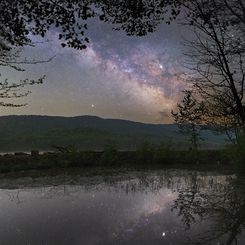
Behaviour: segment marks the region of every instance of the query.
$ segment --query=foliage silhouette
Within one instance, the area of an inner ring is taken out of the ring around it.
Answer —
[[[221,184],[218,185],[211,181],[209,182],[210,189],[207,193],[198,182],[197,173],[193,173],[190,184],[186,187],[178,189],[178,197],[174,202],[172,209],[177,210],[180,217],[186,228],[189,229],[193,226],[201,223],[208,219],[214,219],[214,223],[207,232],[199,234],[197,237],[193,237],[187,244],[209,244],[213,242],[220,242],[227,245],[237,244],[237,239],[245,225],[245,191],[243,187],[244,176],[239,176],[239,178],[231,178],[227,177],[227,185]]]
[[[177,106],[177,112],[172,111],[172,115],[180,130],[180,132],[188,136],[189,136],[189,140],[191,147],[193,150],[197,150],[199,145],[199,142],[202,140],[200,130],[201,132],[202,127],[201,127],[203,112],[204,114],[204,104],[202,103],[198,103],[198,102],[193,96],[192,91],[186,90],[184,93],[185,95],[182,101]]]
[[[62,47],[67,46],[78,49],[84,49],[89,42],[89,40],[85,33],[88,27],[88,20],[91,18],[99,18],[100,21],[114,23],[114,29],[120,29],[125,30],[128,35],[144,35],[155,30],[156,26],[164,19],[166,13],[171,10],[165,6],[172,6],[172,14],[179,14],[177,4],[167,0],[163,1],[159,0],[155,1],[135,0],[120,1],[108,0],[86,0],[82,1],[76,0],[54,0],[50,1],[44,0],[40,1],[24,0],[12,0],[14,1],[3,0],[0,4],[0,31],[0,36],[3,43],[10,45],[22,46],[31,43],[30,34],[44,37],[49,29],[56,29],[59,33],[59,39],[63,40]]]

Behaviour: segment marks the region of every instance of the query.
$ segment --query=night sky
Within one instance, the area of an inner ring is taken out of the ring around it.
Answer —
[[[123,31],[113,31],[111,25],[94,20],[89,23],[88,35],[90,39],[90,43],[87,49],[80,51],[61,47],[57,37],[58,33],[54,30],[47,35],[45,43],[43,39],[32,38],[36,41],[43,41],[34,47],[28,47],[23,50],[22,57],[32,58],[40,60],[55,56],[53,60],[49,63],[27,66],[25,72],[15,72],[9,70],[2,73],[12,81],[17,81],[26,77],[37,78],[46,74],[46,79],[44,84],[30,87],[32,94],[25,98],[16,100],[17,103],[29,103],[23,108],[1,108],[1,115],[18,114],[53,115],[65,116],[94,115],[106,118],[117,118],[150,123],[171,123],[170,111],[176,107],[176,103],[180,98],[181,92],[186,86],[183,80],[183,54],[184,49],[183,38],[187,37],[187,31],[184,27],[174,23],[170,25],[161,24],[155,32],[143,37],[137,37],[127,36]]]

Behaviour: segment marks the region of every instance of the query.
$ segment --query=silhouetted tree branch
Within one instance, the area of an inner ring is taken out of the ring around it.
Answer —
[[[100,21],[112,23],[115,29],[120,29],[125,30],[128,35],[144,35],[148,32],[154,31],[157,25],[165,18],[167,13],[171,12],[170,20],[175,19],[180,11],[178,3],[168,0],[156,0],[152,1],[144,0],[92,0],[39,0],[15,0],[11,1],[7,0],[0,1],[0,37],[6,42],[11,45],[23,46],[31,42],[29,34],[38,35],[44,37],[49,29],[54,28],[59,32],[59,37],[62,41],[62,46],[67,46],[79,49],[84,49],[89,41],[86,35],[86,31],[88,27],[88,19],[93,18],[99,18]]]
[[[22,104],[11,102],[3,102],[19,98],[24,97],[31,93],[30,91],[22,90],[26,87],[31,86],[37,84],[42,84],[45,78],[45,76],[43,76],[37,79],[24,79],[19,81],[11,82],[0,73],[0,99],[4,101],[0,101],[0,106],[11,107],[18,107],[26,105],[27,104]],[[5,68],[9,68],[13,70],[18,72],[22,72],[25,71],[25,70],[22,65],[26,65],[37,64],[52,61],[53,57],[46,60],[35,60],[21,59],[20,54],[21,49],[7,49],[9,48],[0,50],[0,68],[4,69]]]
[[[195,94],[195,102],[203,108],[202,113],[202,123],[209,125],[221,131],[233,131],[238,132],[245,127],[244,92],[245,70],[244,62],[245,56],[245,47],[243,25],[242,18],[232,15],[231,9],[235,8],[235,3],[240,1],[231,1],[228,8],[226,3],[218,0],[213,0],[209,1],[203,0],[198,0],[186,6],[190,14],[187,15],[186,22],[192,25],[194,39],[187,41],[186,45],[188,49],[186,53],[187,59],[187,65],[191,72],[187,80],[191,84],[193,93]],[[201,121],[198,116],[197,123]],[[238,22],[233,22],[235,18]],[[226,16],[230,13],[229,17]]]

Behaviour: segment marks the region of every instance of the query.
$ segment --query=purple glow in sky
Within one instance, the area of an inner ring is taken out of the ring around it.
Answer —
[[[67,48],[61,48],[55,32],[49,33],[49,41],[34,47],[28,47],[23,50],[23,57],[32,57],[38,59],[44,59],[51,56],[56,55],[55,59],[48,63],[27,67],[25,73],[6,71],[6,76],[13,80],[22,79],[26,77],[34,78],[46,74],[47,78],[45,84],[30,88],[33,92],[30,96],[20,101],[29,103],[25,108],[2,108],[1,115],[14,114],[32,114],[69,116],[82,115],[95,115],[107,118],[118,118],[151,123],[171,123],[170,111],[175,108],[177,102],[185,85],[181,77],[183,71],[182,62],[183,58],[181,42],[184,30],[176,24],[171,26],[161,25],[156,32],[143,37],[128,37],[125,33],[113,31],[108,24],[93,22],[90,28],[90,44],[86,50],[80,51]]]

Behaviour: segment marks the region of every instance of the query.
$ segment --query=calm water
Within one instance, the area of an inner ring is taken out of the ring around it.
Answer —
[[[193,244],[245,244],[245,186],[242,178],[235,175],[225,175],[214,173],[202,173],[194,171],[172,170],[122,172],[111,171],[106,173],[100,169],[87,173],[83,172],[74,174],[63,174],[51,177],[23,177],[8,179],[1,178],[0,183],[0,245],[7,245],[55,245],[112,245],[130,244],[134,245]]]

